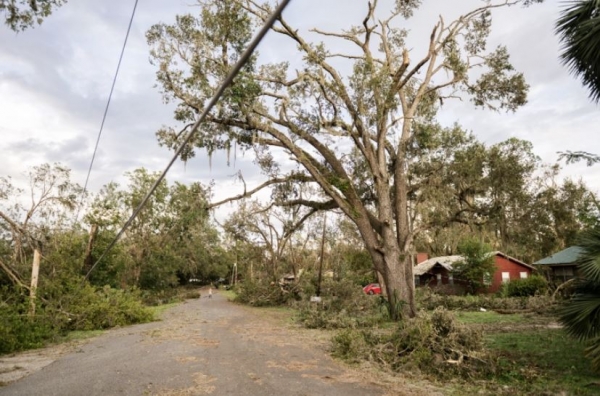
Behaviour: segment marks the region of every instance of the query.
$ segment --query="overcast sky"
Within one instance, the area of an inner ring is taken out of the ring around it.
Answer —
[[[8,175],[18,179],[30,166],[59,161],[73,170],[73,179],[83,185],[134,0],[72,0],[38,27],[18,34],[0,26],[0,176]],[[557,160],[557,150],[583,150],[600,154],[599,107],[589,102],[587,90],[558,62],[559,44],[552,30],[562,2],[547,0],[544,4],[526,8],[514,8],[494,14],[491,43],[507,45],[515,67],[524,73],[531,87],[528,104],[513,114],[476,110],[467,102],[446,104],[439,118],[446,124],[458,122],[484,142],[491,144],[513,137],[530,140],[537,155],[550,164]],[[155,69],[150,63],[144,33],[155,22],[173,22],[175,15],[197,10],[189,5],[193,0],[140,0],[91,178],[89,188],[94,192],[109,181],[123,181],[123,173],[142,166],[157,172],[165,166],[171,154],[156,143],[155,132],[163,125],[172,125],[172,108],[163,104],[155,82]],[[315,26],[332,30],[362,22],[366,0],[293,0],[285,15],[294,25],[304,29]],[[232,175],[241,168],[255,184],[260,180],[256,171],[252,171],[251,158],[238,158],[235,166],[227,167],[224,156],[215,156],[210,170],[205,152],[184,166],[179,162],[168,176],[169,181],[216,181],[216,197],[224,197],[241,191],[241,186],[234,184]],[[481,0],[424,0],[423,5],[410,24],[415,34],[411,40],[424,40],[440,13],[448,20],[462,12],[481,4]],[[562,175],[583,179],[595,192],[600,191],[600,165],[588,168],[582,164],[567,166]],[[260,49],[262,56],[275,61],[294,59],[294,47],[285,48],[268,39]],[[415,44],[410,56],[416,59],[421,49]]]

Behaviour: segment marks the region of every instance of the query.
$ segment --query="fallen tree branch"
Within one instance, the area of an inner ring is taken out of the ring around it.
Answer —
[[[206,209],[209,210],[229,202],[240,200],[251,196],[265,188],[277,184],[284,183],[290,181],[298,181],[305,182],[312,181],[312,179],[305,175],[298,174],[294,174],[287,177],[281,178],[274,178],[269,180],[265,182],[250,191],[246,191],[245,182],[242,178],[244,185],[244,192],[235,196],[231,197],[225,199],[208,205]]]
[[[552,295],[552,300],[554,301],[557,294],[561,289],[564,289],[575,282],[576,278],[573,278],[559,285],[556,289]]]

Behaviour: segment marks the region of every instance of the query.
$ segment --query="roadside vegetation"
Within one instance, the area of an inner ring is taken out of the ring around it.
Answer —
[[[307,329],[319,329],[330,338],[330,354],[350,364],[391,376],[402,376],[432,383],[448,394],[525,395],[598,395],[600,376],[583,354],[588,344],[571,338],[559,322],[559,314],[567,299],[552,295],[555,287],[542,274],[508,283],[496,294],[450,295],[426,287],[417,289],[418,316],[397,321],[391,320],[386,299],[379,295],[368,296],[362,290],[363,285],[377,281],[373,274],[368,274],[368,261],[352,260],[348,258],[359,252],[350,248],[343,255],[347,258],[344,279],[326,278],[318,285],[318,273],[307,271],[298,279],[290,283],[266,281],[261,285],[241,283],[236,287],[237,302],[277,310],[277,318],[284,317]],[[321,292],[319,302],[310,301],[318,288]]]
[[[241,170],[237,174],[242,194],[213,203],[213,186],[162,182],[122,238],[105,256],[106,249],[159,175],[140,167],[125,174],[126,185],[110,183],[94,194],[85,194],[66,168],[58,163],[35,166],[19,184],[8,175],[0,175],[0,354],[35,348],[74,332],[95,331],[153,320],[164,304],[199,296],[196,285],[227,284],[234,289],[227,296],[240,304],[294,313],[295,323],[331,336],[331,354],[354,365],[368,364],[390,375],[412,376],[431,381],[456,394],[599,394],[598,378],[584,352],[600,367],[598,239],[585,271],[591,281],[556,295],[557,286],[546,273],[511,282],[494,295],[478,294],[494,268],[488,252],[496,249],[530,263],[576,243],[583,232],[600,229],[599,197],[581,181],[562,177],[559,164],[542,163],[530,141],[514,138],[488,145],[457,123],[445,125],[437,117],[444,103],[459,99],[484,109],[515,111],[527,102],[528,84],[511,63],[508,48],[487,46],[496,8],[525,13],[517,4],[528,6],[538,0],[486,2],[454,21],[434,17],[425,40],[409,37],[413,32],[396,29],[412,17],[422,2],[397,0],[391,9],[382,10],[382,2],[365,2],[365,13],[354,28],[338,32],[297,29],[281,17],[272,32],[298,50],[299,65],[265,63],[263,57],[253,57],[180,156],[185,162],[200,150],[225,150],[228,159],[239,150],[251,154],[267,180],[256,188],[247,186]],[[170,149],[178,147],[187,129],[250,40],[255,26],[264,22],[271,8],[251,0],[198,1],[197,15],[180,15],[172,25],[157,23],[146,34],[164,101],[174,103],[177,124],[157,131],[158,143]],[[462,254],[455,273],[468,283],[464,294],[451,296],[444,288],[414,290],[413,259],[418,251],[434,256]],[[33,24],[28,8],[7,14],[10,27],[19,30]],[[221,224],[211,217],[211,210],[228,202],[237,205]],[[354,52],[344,54],[345,46],[328,51],[322,37],[358,44]],[[383,285],[383,295],[366,296],[361,288],[376,281]],[[268,202],[252,199],[252,193],[271,188]],[[422,49],[407,46],[413,41],[427,43]],[[558,325],[559,317],[575,340]]]
[[[561,326],[557,311],[565,302],[554,300],[547,294],[524,297],[503,297],[501,292],[496,295],[458,296],[439,295],[427,289],[418,290],[419,316],[397,322],[391,321],[381,297],[365,295],[357,283],[352,289],[357,293],[342,294],[349,285],[327,288],[319,304],[306,299],[294,300],[282,305],[261,306],[284,323],[295,323],[309,329],[318,329],[329,338],[330,351],[333,356],[350,364],[385,375],[406,377],[421,381],[429,381],[450,395],[474,394],[497,395],[594,395],[598,394],[600,377],[583,353],[588,344],[572,339]]]

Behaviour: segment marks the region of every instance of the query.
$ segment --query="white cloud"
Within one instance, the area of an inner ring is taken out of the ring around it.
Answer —
[[[19,34],[0,27],[0,153],[1,174],[19,175],[32,165],[58,158],[73,169],[76,180],[83,184],[133,3],[119,0],[104,0],[95,2],[70,2],[46,20],[42,26]],[[559,7],[554,1],[526,9],[514,8],[500,12],[495,16],[490,43],[506,45],[518,70],[523,71],[531,85],[529,103],[515,114],[493,113],[474,109],[470,103],[447,103],[441,115],[442,122],[449,124],[457,121],[487,143],[495,143],[512,136],[533,141],[535,151],[544,161],[555,162],[557,150],[583,150],[600,153],[597,127],[600,123],[598,107],[590,103],[580,83],[569,75],[558,59],[559,46],[553,28]],[[173,22],[176,14],[196,11],[185,1],[148,0],[140,2],[90,183],[92,191],[112,180],[123,181],[123,172],[142,166],[154,171],[163,169],[172,153],[157,145],[154,133],[162,125],[172,125],[172,108],[163,104],[155,85],[154,67],[149,64],[144,32],[155,22]],[[304,0],[293,2],[285,15],[291,23],[304,31],[314,26],[333,31],[362,23],[367,2],[340,0]],[[260,177],[250,158],[239,158],[236,166],[227,166],[223,155],[215,155],[211,170],[205,152],[200,152],[186,165],[177,163],[168,177],[171,181],[216,181],[216,198],[223,198],[242,189],[231,177],[238,169],[244,169],[249,184],[259,185]],[[418,38],[411,41],[411,58],[416,59],[425,52],[418,44],[425,41],[439,14],[449,17],[481,4],[479,0],[444,2],[428,0],[406,27],[412,29]],[[294,47],[271,34],[260,48],[262,59],[293,62],[299,59]],[[596,169],[583,166],[568,166],[563,174],[583,178],[594,190],[600,190],[600,177]]]

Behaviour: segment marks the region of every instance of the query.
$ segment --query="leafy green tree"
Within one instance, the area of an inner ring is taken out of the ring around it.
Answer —
[[[132,258],[132,266],[129,270],[127,283],[139,287],[143,282],[146,286],[154,284],[158,288],[163,288],[165,282],[171,286],[177,282],[174,275],[168,280],[151,277],[144,278],[147,272],[155,275],[162,270],[172,274],[171,268],[175,264],[171,261],[154,260],[157,255],[168,254],[170,250],[164,249],[158,243],[164,232],[164,224],[168,220],[168,198],[169,190],[167,181],[163,180],[142,210],[131,224],[126,235],[126,246]],[[142,167],[126,174],[129,179],[129,184],[124,192],[124,203],[128,213],[132,212],[139,204],[158,176],[158,172],[152,173]],[[159,270],[152,268],[158,264],[164,267]]]
[[[560,166],[547,166],[534,154],[531,143],[513,138],[488,147],[458,128],[424,136],[415,148],[419,153],[412,169],[411,200],[412,226],[426,230],[416,239],[417,251],[425,251],[437,255],[455,254],[461,240],[473,234],[480,235],[496,249],[531,262],[549,255],[574,243],[574,239],[582,230],[597,226],[599,210],[597,197],[585,184],[568,179],[559,181]]]
[[[26,29],[36,24],[41,24],[44,18],[48,17],[51,13],[68,1],[66,0],[0,0],[0,14],[4,14],[5,23],[13,30],[18,32]]]
[[[164,290],[190,278],[204,278],[217,279],[227,273],[225,254],[220,241],[218,233],[209,220],[207,200],[209,190],[199,183],[187,185],[176,183],[169,187],[166,179],[159,187],[146,206],[135,220],[123,239],[106,255],[101,264],[95,269],[90,278],[92,283],[101,285],[105,284],[125,286],[137,286],[145,289]],[[142,168],[128,174],[130,183],[123,189],[113,182],[106,185],[94,199],[84,219],[91,226],[95,225],[99,229],[92,253],[93,263],[100,256],[153,183],[156,175]]]
[[[0,177],[0,235],[11,248],[10,255],[6,254],[0,257],[0,267],[13,283],[23,286],[28,276],[33,250],[38,249],[42,251],[44,247],[52,238],[56,230],[70,228],[75,209],[81,193],[81,187],[70,180],[70,169],[57,163],[52,165],[46,164],[32,167],[27,174],[29,186],[27,191],[14,186],[10,177]]]
[[[577,281],[573,296],[562,310],[560,319],[569,334],[582,341],[587,341],[591,344],[585,351],[586,355],[590,358],[595,369],[600,371],[600,230],[596,229],[583,234],[577,244],[584,250],[578,260],[580,277]]]
[[[283,273],[290,270],[295,273],[297,269],[291,262],[291,267],[286,263],[294,253],[292,244],[295,233],[301,229],[305,222],[313,213],[303,208],[283,208],[262,204],[257,201],[242,202],[237,211],[232,214],[224,224],[224,228],[235,240],[253,243],[262,247],[264,254],[264,268],[255,268],[255,272],[263,271],[270,280],[277,280]]]
[[[185,280],[192,278],[197,278],[209,281],[215,281],[226,276],[232,262],[224,248],[218,231],[210,221],[208,207],[209,189],[199,183],[193,183],[189,185],[176,183],[170,188],[169,201],[169,214],[165,237],[162,242],[170,246],[177,262],[177,274]]]
[[[83,220],[90,228],[90,233],[95,233],[88,262],[84,263],[82,272],[85,276],[96,261],[104,252],[116,235],[122,225],[126,220],[128,212],[125,202],[125,192],[120,189],[117,183],[112,182],[102,187],[93,198],[86,211]],[[125,244],[121,243],[115,245],[104,257],[101,265],[96,266],[88,278],[91,284],[100,286],[109,285],[113,287],[127,287],[126,276],[127,270],[132,266],[131,257],[127,252]]]
[[[239,146],[244,150],[253,149],[258,163],[269,178],[261,187],[291,183],[317,185],[321,192],[313,199],[291,196],[278,200],[277,205],[300,205],[319,210],[338,209],[355,223],[376,270],[384,279],[390,306],[402,306],[402,312],[392,312],[393,317],[415,315],[414,286],[410,256],[414,239],[421,229],[411,228],[409,220],[410,191],[409,150],[419,124],[433,124],[438,105],[458,96],[470,99],[475,106],[495,110],[514,111],[525,103],[528,87],[522,74],[513,69],[506,47],[486,48],[493,10],[532,1],[488,2],[453,21],[442,18],[433,21],[427,43],[422,49],[409,51],[408,31],[398,27],[411,18],[421,2],[396,0],[388,16],[382,16],[380,1],[365,2],[366,13],[360,24],[339,32],[328,32],[313,28],[314,43],[282,17],[272,31],[299,51],[300,64],[291,69],[289,63],[261,63],[256,55],[248,63],[183,155],[183,160],[193,156],[195,149],[202,148],[209,152]],[[270,4],[247,0],[199,1],[200,18],[189,15],[178,16],[174,25],[156,24],[147,33],[152,60],[158,69],[157,76],[166,100],[176,102],[175,119],[185,124],[191,123],[249,41],[253,25],[264,23],[271,9]],[[170,148],[178,145],[182,135],[172,127],[157,132],[160,142]],[[354,49],[344,53],[336,43],[329,47],[318,39],[348,42]],[[292,156],[298,168],[281,167],[275,159]]]
[[[461,261],[453,264],[453,270],[455,279],[459,279],[467,282],[467,289],[469,293],[474,294],[486,288],[490,283],[493,276],[497,269],[490,246],[482,242],[475,239],[466,239],[459,245],[458,252],[463,258]]]

